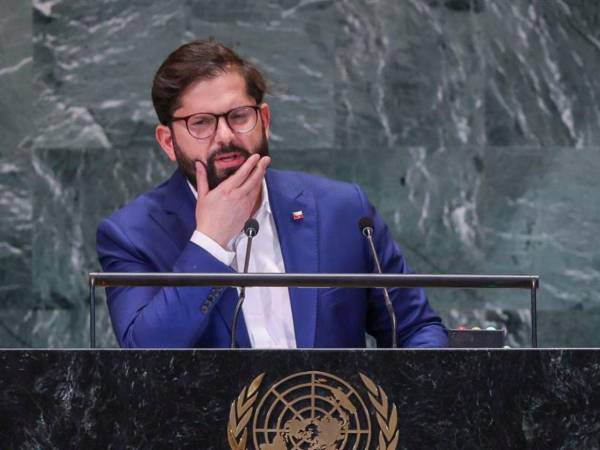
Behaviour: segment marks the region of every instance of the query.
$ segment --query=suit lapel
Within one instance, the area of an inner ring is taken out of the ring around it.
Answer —
[[[183,250],[190,238],[195,228],[195,198],[189,187],[185,178],[179,170],[176,170],[167,183],[162,201],[162,210],[155,209],[150,214],[164,230],[180,250]]]
[[[296,177],[290,173],[285,174],[269,168],[266,177],[270,204],[277,230],[286,272],[291,273],[314,273],[319,272],[318,243],[318,217],[314,196],[297,183]],[[289,289],[293,318],[296,342],[298,348],[310,348],[314,346],[316,322],[317,300],[317,288],[300,288],[294,287]],[[301,212],[303,217],[294,219],[293,212]]]
[[[185,178],[178,169],[168,181],[163,199],[163,206],[162,211],[157,211],[151,214],[168,235],[175,243],[178,249],[182,250],[188,242],[195,229],[195,208],[196,200]],[[227,333],[231,334],[231,323],[238,296],[235,287],[224,291],[220,300],[216,305],[216,309],[224,322]],[[242,312],[237,326],[237,340],[240,347],[250,347],[250,342]]]

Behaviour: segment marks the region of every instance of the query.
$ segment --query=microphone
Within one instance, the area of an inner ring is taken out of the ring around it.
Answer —
[[[370,248],[375,264],[378,273],[382,274],[382,270],[381,267],[374,244],[373,239],[374,225],[372,219],[368,217],[362,217],[358,223],[360,231],[363,235],[368,240]],[[397,349],[397,320],[389,295],[387,288],[383,287],[385,303],[390,319],[392,326],[392,347]]]
[[[243,273],[247,273],[248,271],[249,261],[253,238],[258,234],[259,228],[259,224],[255,218],[249,218],[244,225],[243,232],[248,238],[246,249]],[[236,305],[232,322],[231,337],[231,347],[232,349],[236,348],[236,329],[240,310],[241,310],[245,297],[245,285],[240,290],[239,296]]]

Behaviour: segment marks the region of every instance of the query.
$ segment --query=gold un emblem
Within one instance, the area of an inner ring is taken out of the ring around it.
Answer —
[[[258,375],[249,385],[244,387],[237,398],[231,405],[227,430],[228,440],[231,450],[360,450],[372,449],[383,450],[396,450],[398,445],[397,412],[396,405],[389,402],[385,391],[364,374],[359,375],[379,429],[376,440],[372,425],[372,418],[366,403],[352,386],[337,376],[320,371],[308,371],[294,374],[276,382],[259,399],[259,392],[265,373]]]

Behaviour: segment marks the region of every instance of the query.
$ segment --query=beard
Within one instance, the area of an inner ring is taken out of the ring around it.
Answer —
[[[197,181],[195,173],[195,162],[198,161],[203,165],[206,171],[209,190],[216,188],[221,183],[235,173],[241,166],[229,168],[218,172],[216,168],[215,161],[218,157],[231,153],[239,153],[243,158],[245,162],[252,154],[257,153],[262,157],[269,156],[268,141],[263,129],[261,141],[256,151],[251,152],[244,148],[233,144],[222,147],[210,155],[205,164],[203,161],[191,159],[185,156],[173,137],[173,145],[177,163],[180,169],[195,189],[197,186]]]

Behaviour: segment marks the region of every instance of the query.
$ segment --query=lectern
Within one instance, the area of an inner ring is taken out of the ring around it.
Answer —
[[[0,351],[0,434],[3,448],[160,449],[247,450],[302,449],[502,449],[599,448],[600,398],[596,388],[600,373],[600,353],[596,350],[459,350],[251,350],[10,350]]]
[[[600,353],[593,350],[520,350],[486,349],[392,350],[388,349],[242,350],[89,350],[0,350],[0,433],[3,448],[145,448],[265,450],[303,449],[322,450],[391,450],[409,448],[598,448],[598,427],[600,412],[594,387],[600,374]],[[538,277],[316,274],[90,274],[91,343],[94,347],[94,292],[95,286],[121,285],[332,286],[365,287],[397,286],[452,287],[510,287],[531,289],[534,308]],[[535,346],[535,322],[531,341]]]

